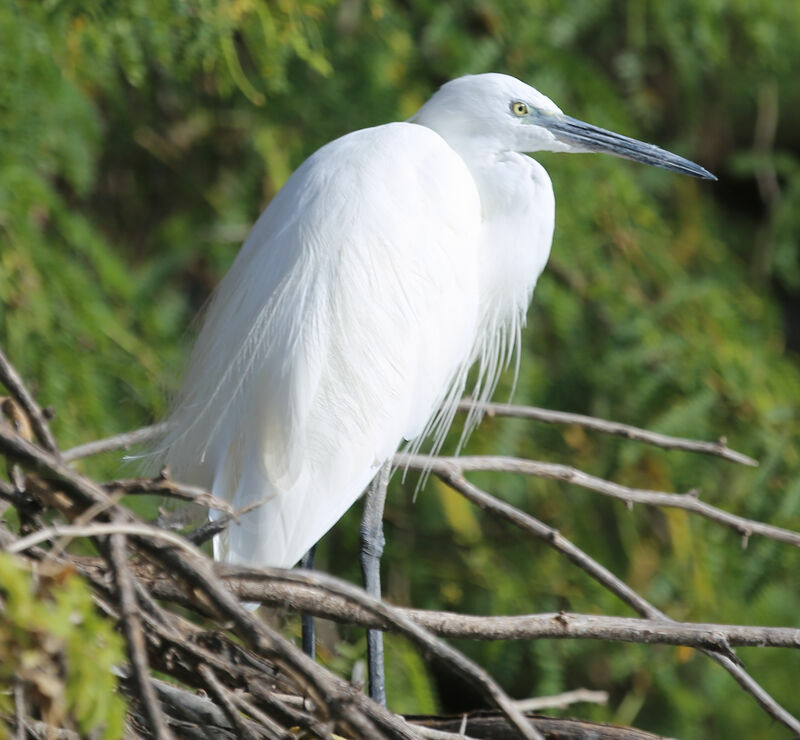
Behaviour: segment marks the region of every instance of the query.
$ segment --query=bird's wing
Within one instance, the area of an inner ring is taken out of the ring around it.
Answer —
[[[176,475],[213,490],[238,508],[263,499],[267,501],[235,527],[221,553],[229,558],[275,565],[292,565],[344,512],[402,440],[419,436],[467,361],[473,343],[477,312],[477,253],[481,216],[477,191],[465,164],[436,133],[414,124],[397,123],[356,132],[326,145],[297,170],[259,219],[211,303],[189,366],[181,402],[174,415],[167,457]]]

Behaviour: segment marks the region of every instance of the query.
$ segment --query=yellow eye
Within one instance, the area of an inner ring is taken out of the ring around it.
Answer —
[[[529,114],[529,108],[524,102],[519,101],[512,103],[511,108],[514,115],[519,116],[524,116]]]

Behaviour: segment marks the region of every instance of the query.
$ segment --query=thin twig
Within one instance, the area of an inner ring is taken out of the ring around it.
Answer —
[[[327,740],[331,731],[305,711],[311,702],[305,697],[278,694],[265,688],[261,685],[256,684],[249,687],[251,695],[261,704],[265,706],[272,714],[278,717],[288,727],[301,727],[310,735],[314,737]],[[299,709],[294,706],[292,700],[296,700]]]
[[[59,455],[58,448],[44,413],[28,390],[21,377],[0,348],[0,381],[8,390],[17,402],[22,406],[29,418],[37,438],[44,448],[55,455]]]
[[[82,740],[78,733],[68,729],[56,727],[52,725],[47,724],[43,721],[26,718],[22,726],[23,738],[33,738],[36,740]]]
[[[106,438],[82,444],[69,449],[62,454],[62,458],[67,462],[72,462],[78,459],[111,451],[128,449],[134,445],[151,441],[162,436],[167,431],[167,424],[163,422]]]
[[[607,704],[609,697],[608,691],[595,691],[581,688],[550,696],[536,697],[518,701],[517,705],[521,711],[528,713],[546,709],[565,708],[577,703],[584,703]]]
[[[191,531],[185,534],[186,539],[198,547],[210,540],[215,536],[228,528],[231,522],[238,522],[239,518],[250,511],[265,503],[266,499],[262,499],[251,503],[236,511],[231,511],[211,520]]]
[[[411,720],[410,722],[425,740],[477,740],[479,739],[468,736],[461,732],[453,732],[436,729],[417,724]]]
[[[230,728],[230,723],[224,712],[208,697],[202,697],[185,689],[177,687],[158,679],[152,679],[152,683],[162,703],[173,714],[178,714],[186,720],[197,724],[212,725],[223,728]]]
[[[757,460],[729,448],[724,438],[713,442],[670,436],[622,423],[585,415],[514,404],[494,403],[479,404],[472,399],[463,398],[457,408],[463,412],[483,411],[486,415],[527,419],[552,424],[576,425],[591,430],[653,445],[666,449],[675,449],[714,455],[735,463],[751,466],[758,466]],[[135,444],[147,442],[162,437],[167,428],[166,423],[160,423],[103,439],[90,442],[72,448],[63,453],[63,458],[68,461],[113,450],[126,449]]]
[[[87,525],[94,519],[102,514],[119,501],[121,494],[117,494],[113,496],[110,496],[108,501],[102,501],[95,504],[84,511],[77,517],[72,522],[71,526],[76,527]],[[55,558],[61,555],[67,548],[74,538],[73,536],[67,535],[62,537],[53,544],[48,554],[49,558]]]
[[[800,533],[736,515],[713,506],[699,499],[694,491],[680,494],[632,488],[597,477],[570,466],[503,456],[484,456],[440,457],[433,459],[423,455],[397,454],[395,458],[397,466],[412,469],[436,471],[446,465],[454,467],[462,473],[479,471],[486,472],[502,472],[528,475],[553,480],[559,480],[621,500],[627,503],[639,503],[650,506],[682,509],[698,515],[732,529],[744,537],[758,535],[800,548]]]
[[[199,667],[199,673],[203,678],[209,691],[216,700],[237,731],[239,737],[248,740],[258,740],[258,735],[251,730],[244,718],[239,712],[234,703],[228,695],[227,689],[219,681],[211,668],[205,664]]]
[[[289,730],[284,729],[270,717],[263,712],[246,699],[243,695],[233,692],[230,697],[238,706],[242,711],[253,717],[266,732],[269,737],[273,737],[279,740],[296,740],[296,735]]]
[[[13,397],[0,397],[0,424],[10,424],[17,434],[30,441],[34,438],[34,434],[30,419],[20,404]],[[23,492],[25,488],[24,474],[19,465],[10,465],[9,470],[9,479],[13,485],[12,489],[16,492]],[[4,497],[0,502],[0,518],[5,513],[11,501]]]
[[[128,495],[155,495],[178,499],[209,508],[217,509],[224,512],[233,514],[233,508],[229,503],[212,495],[203,489],[176,482],[163,475],[155,478],[123,479],[109,481],[102,484],[103,488],[110,494],[118,492]]]
[[[25,740],[26,736],[25,723],[27,712],[25,698],[25,688],[23,680],[19,677],[15,677],[13,684],[14,711],[15,715],[15,729],[14,740]]]
[[[667,620],[668,617],[618,578],[606,568],[554,529],[532,516],[482,490],[467,480],[455,465],[434,462],[433,472],[452,488],[483,510],[488,511],[510,522],[562,554],[639,613],[649,618]]]
[[[226,530],[234,518],[233,514],[225,514],[215,519],[210,520],[198,527],[186,533],[186,539],[193,543],[195,546],[199,547],[212,539],[218,534]]]
[[[501,416],[527,419],[552,424],[560,424],[573,425],[611,435],[618,436],[667,449],[675,449],[714,455],[735,463],[751,466],[758,466],[757,460],[729,448],[724,438],[711,442],[675,437],[621,423],[580,414],[556,411],[536,407],[499,403],[478,403],[470,399],[463,399],[458,405],[459,411],[474,412],[483,412],[489,416]]]
[[[265,666],[260,672],[253,672],[252,658],[236,643],[225,641],[227,650],[211,651],[199,645],[204,641],[205,635],[193,623],[181,622],[184,629],[183,635],[171,625],[165,629],[162,625],[151,622],[148,614],[143,619],[162,643],[159,655],[163,656],[165,648],[173,656],[163,668],[170,666],[174,672],[176,655],[180,653],[191,667],[188,674],[182,676],[183,680],[193,685],[203,685],[197,682],[199,666],[206,665],[217,672],[226,674],[241,686],[246,686],[257,702],[263,705],[287,727],[300,727],[315,738],[328,738],[331,732],[306,712],[287,705],[286,697],[278,695],[266,687],[267,681],[272,687],[275,678],[270,674],[271,666]],[[163,700],[180,708],[183,714],[190,719],[198,712],[203,713],[202,699],[179,689],[154,680],[154,686]],[[215,721],[225,727],[227,722],[220,721],[220,712]],[[301,710],[307,703],[300,699]],[[172,620],[177,621],[177,616],[172,614]]]
[[[150,680],[148,661],[132,576],[128,568],[125,535],[116,533],[111,535],[108,549],[119,597],[120,615],[124,630],[130,662],[136,687],[152,732],[158,740],[172,740],[173,735],[166,722],[160,704]]]
[[[159,528],[142,523],[126,522],[110,522],[108,523],[96,523],[85,525],[70,525],[58,524],[36,531],[25,537],[21,538],[6,548],[8,552],[17,553],[56,537],[92,537],[116,534],[138,535],[164,541],[171,545],[185,550],[194,554],[199,553],[193,545],[181,536]]]
[[[17,486],[2,480],[0,480],[0,499],[14,506],[19,510],[25,510],[27,502],[24,492]]]

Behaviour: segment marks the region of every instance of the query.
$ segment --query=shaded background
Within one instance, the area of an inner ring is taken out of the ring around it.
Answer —
[[[721,178],[713,185],[598,155],[542,155],[557,191],[557,222],[552,259],[535,293],[515,401],[610,417],[668,433],[712,439],[723,433],[734,447],[762,461],[756,470],[597,436],[514,421],[485,421],[468,449],[565,462],[630,485],[682,492],[697,486],[707,501],[744,515],[800,529],[800,256],[800,92],[796,45],[800,32],[800,3],[759,0],[512,2],[206,0],[2,3],[0,10],[0,342],[45,403],[56,406],[55,432],[64,447],[148,423],[162,415],[189,345],[191,320],[233,258],[250,225],[296,166],[321,144],[350,130],[408,117],[443,82],[462,73],[508,72],[538,87],[571,115],[666,147],[703,164]],[[798,553],[788,546],[753,538],[745,550],[735,534],[681,512],[636,509],[554,482],[477,475],[474,480],[559,529],[675,619],[799,626]],[[387,511],[386,589],[395,603],[489,614],[568,610],[629,615],[629,610],[568,563],[430,481],[414,503],[411,478],[393,484]],[[611,691],[609,707],[577,707],[570,713],[687,738],[781,735],[724,671],[689,649],[546,641],[460,645],[521,698],[583,686]],[[475,707],[478,700],[399,641],[389,638],[389,696],[398,711],[456,711]],[[796,684],[800,655],[788,651],[741,649],[748,670],[794,713],[800,713]],[[356,580],[356,509],[323,542],[319,566]],[[360,631],[328,627],[320,658],[347,675],[365,650]],[[121,475],[118,456],[85,463],[96,475]],[[510,376],[496,398],[508,398]]]

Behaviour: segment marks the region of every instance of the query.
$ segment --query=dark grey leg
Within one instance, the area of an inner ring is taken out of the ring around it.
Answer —
[[[360,553],[361,567],[366,591],[375,598],[381,598],[380,562],[385,542],[382,525],[387,486],[391,469],[391,463],[387,462],[381,468],[367,489],[365,499],[364,511],[360,531]],[[386,700],[383,641],[383,636],[380,630],[369,629],[367,633],[369,693],[373,700],[385,706]]]
[[[315,658],[315,640],[314,619],[312,615],[306,614],[302,614],[301,618],[302,642],[302,650],[313,659]],[[299,567],[310,570],[313,569],[314,559],[317,545],[315,543],[303,557],[299,563]]]

